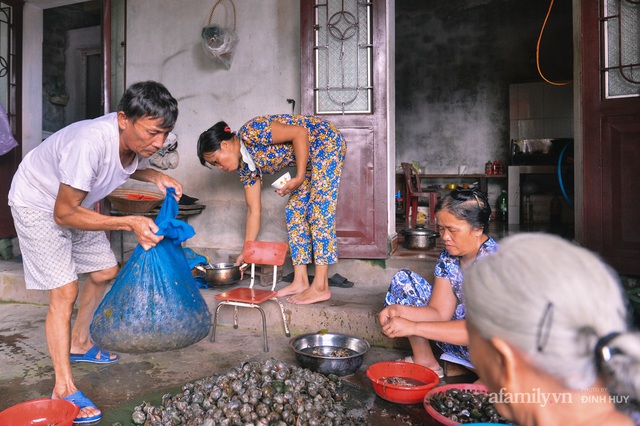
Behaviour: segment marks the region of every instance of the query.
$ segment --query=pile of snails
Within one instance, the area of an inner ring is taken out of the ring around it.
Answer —
[[[500,415],[490,400],[490,396],[485,393],[464,389],[457,389],[453,388],[442,392],[435,393],[431,398],[430,403],[433,408],[438,412],[451,420],[462,424],[483,422],[492,423],[509,423],[509,421]]]
[[[274,425],[280,426],[293,425],[323,426],[342,425],[367,425],[366,419],[349,415],[344,404],[349,398],[349,394],[343,390],[343,381],[337,376],[331,375],[327,376],[271,358],[263,362],[246,362],[232,368],[226,374],[216,375],[185,384],[179,393],[164,395],[159,407],[147,402],[135,407],[131,418],[134,425],[158,426],[196,425],[200,426],[227,425],[259,426]]]

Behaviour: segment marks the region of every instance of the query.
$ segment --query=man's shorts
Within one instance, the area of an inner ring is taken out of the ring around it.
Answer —
[[[26,289],[45,290],[51,290],[72,282],[78,280],[78,274],[86,273],[108,269],[118,264],[104,231],[85,231],[61,227],[54,222],[53,214],[23,207],[12,206],[11,209],[19,241],[23,261]]]

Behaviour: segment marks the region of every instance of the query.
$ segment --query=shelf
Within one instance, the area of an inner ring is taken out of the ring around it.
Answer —
[[[483,193],[488,194],[488,181],[490,180],[507,179],[507,174],[496,175],[478,174],[465,174],[461,175],[455,174],[424,174],[422,173],[418,175],[420,179],[431,179],[454,180],[458,181],[463,180],[478,180],[479,184],[479,188]]]
[[[418,175],[421,178],[430,178],[435,179],[433,178],[454,179],[503,179],[507,178],[507,174],[498,175],[476,174],[465,174],[461,175],[455,174],[422,174],[422,173]]]

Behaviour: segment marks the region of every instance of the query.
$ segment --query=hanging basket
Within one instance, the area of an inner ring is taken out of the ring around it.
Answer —
[[[203,28],[201,34],[203,46],[206,52],[214,58],[223,63],[227,69],[230,69],[238,42],[239,38],[236,32],[236,11],[235,6],[232,0],[228,0],[231,4],[233,8],[234,18],[233,28],[223,27],[216,25],[212,25],[211,22],[215,9],[222,0],[217,0],[209,16],[208,25]]]

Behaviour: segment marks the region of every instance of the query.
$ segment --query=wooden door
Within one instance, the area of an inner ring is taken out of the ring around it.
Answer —
[[[0,157],[0,238],[16,237],[16,235],[10,210],[7,200],[9,190],[13,176],[22,158],[21,143],[21,129],[22,125],[21,112],[22,86],[21,87],[22,65],[22,14],[23,2],[19,0],[7,0],[0,2],[0,6],[4,12],[0,17],[0,44],[2,44],[0,62],[0,86],[2,87],[0,100],[7,113],[14,136],[20,145]]]
[[[582,83],[581,87],[583,148],[583,209],[582,218],[577,220],[576,238],[586,247],[597,252],[621,274],[640,275],[640,180],[637,175],[640,162],[640,80],[638,50],[640,39],[637,29],[640,4],[626,0],[615,2],[611,0],[582,0],[581,5]],[[635,37],[635,45],[632,49],[632,55],[622,55],[620,63],[615,64],[616,58],[610,55],[610,49],[605,44],[605,39],[613,40],[611,31],[621,22],[623,35]],[[618,19],[612,7],[616,3],[622,6]],[[619,79],[622,74],[632,80]],[[623,27],[630,24],[626,31]]]
[[[329,120],[342,131],[347,142],[347,153],[341,179],[337,215],[338,252],[340,258],[387,258],[389,254],[388,232],[387,133],[388,122],[387,101],[386,8],[386,1],[366,2],[334,0],[301,0],[301,114],[320,116]],[[325,47],[331,43],[344,47],[341,52],[348,62],[353,49],[349,49],[349,42],[353,48],[353,37],[362,37],[356,45],[368,51],[353,62],[355,74],[362,71],[365,65],[369,71],[367,83],[357,82],[359,94],[366,93],[364,107],[356,109],[350,99],[336,102],[333,109],[322,104],[323,93],[353,90],[354,86],[348,67],[341,68],[339,77],[331,80],[329,85],[322,75],[327,69]],[[331,41],[327,42],[321,35],[324,27],[330,35]],[[368,11],[355,12],[358,7],[367,7]],[[366,37],[364,31],[371,31]]]

